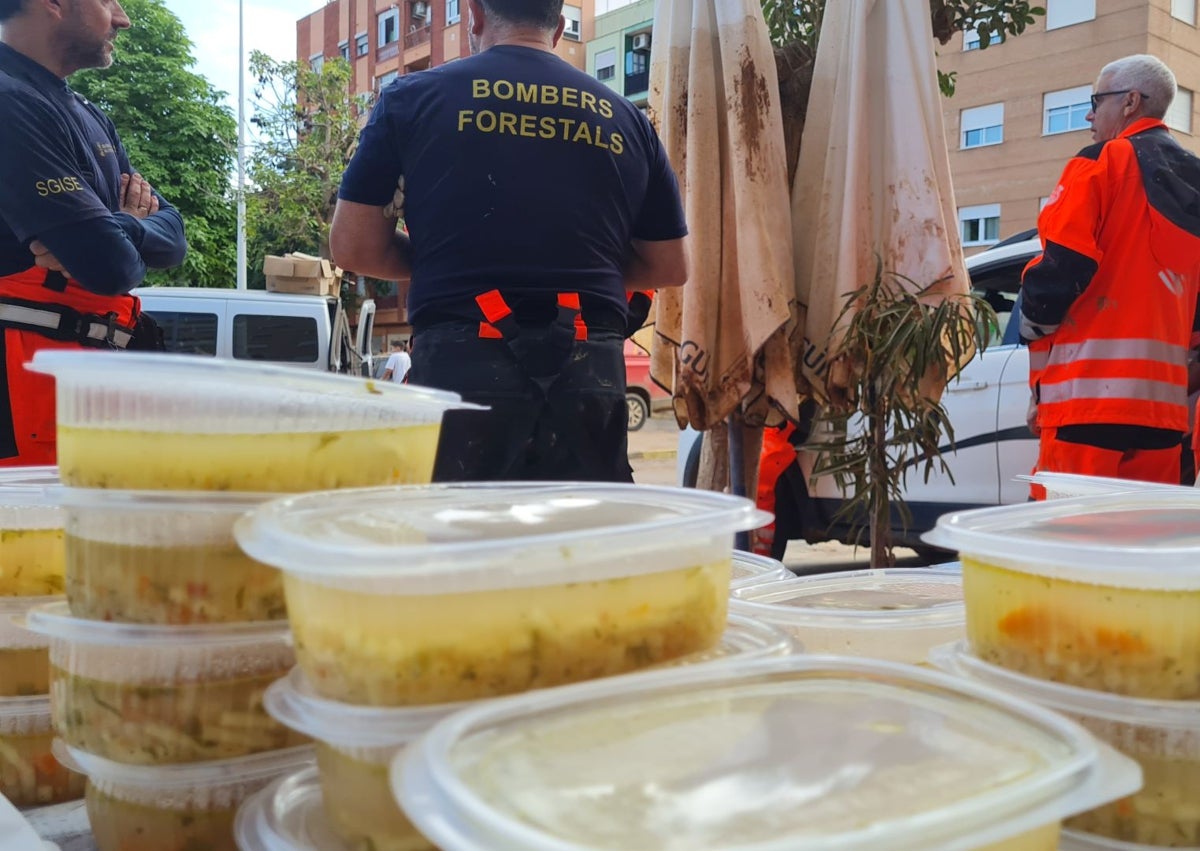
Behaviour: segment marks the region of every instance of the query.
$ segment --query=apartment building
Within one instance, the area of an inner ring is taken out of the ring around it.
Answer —
[[[980,50],[979,34],[970,31],[939,47],[938,66],[945,72],[957,72],[956,95],[942,101],[963,244],[969,255],[1036,224],[1036,219],[1069,157],[1092,142],[1086,117],[1094,82],[1103,64],[1133,53],[1151,53],[1167,63],[1177,76],[1180,91],[1165,120],[1175,136],[1187,149],[1200,153],[1200,138],[1197,134],[1195,93],[1200,85],[1200,33],[1197,29],[1197,0],[1043,0],[1047,15],[1021,35]]]
[[[647,103],[650,52],[653,26],[654,0],[595,0],[594,37],[587,42],[586,71],[644,110]]]

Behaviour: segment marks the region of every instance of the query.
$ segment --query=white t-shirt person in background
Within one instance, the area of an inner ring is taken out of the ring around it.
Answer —
[[[393,350],[388,359],[381,380],[390,380],[397,383],[403,382],[411,366],[411,358],[406,349],[406,343],[402,341],[396,341],[391,344]]]

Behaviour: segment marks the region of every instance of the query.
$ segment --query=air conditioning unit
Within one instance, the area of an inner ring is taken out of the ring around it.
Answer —
[[[637,51],[649,51],[651,44],[649,33],[640,33],[632,36],[632,50]]]
[[[429,10],[428,3],[421,0],[419,0],[413,4],[412,11],[413,17],[423,20],[427,18]]]

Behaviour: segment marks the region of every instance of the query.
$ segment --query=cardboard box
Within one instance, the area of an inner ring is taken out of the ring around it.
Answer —
[[[322,295],[338,295],[340,291],[341,270],[331,264],[329,260],[300,253],[290,253],[283,256],[269,255],[265,257],[263,266],[267,290],[273,292]]]

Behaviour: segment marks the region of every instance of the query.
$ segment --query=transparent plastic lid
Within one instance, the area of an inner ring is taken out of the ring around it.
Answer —
[[[24,626],[25,615],[33,608],[66,601],[61,594],[51,596],[22,596],[0,597],[0,649],[27,649],[47,647],[49,643],[48,637],[35,633]]]
[[[51,711],[49,695],[37,695],[0,698],[0,735],[26,735],[43,732],[48,732],[51,728]]]
[[[273,777],[292,770],[312,765],[316,761],[313,749],[308,745],[222,760],[181,764],[135,765],[115,762],[68,745],[59,738],[52,745],[54,756],[68,769],[85,775],[94,782],[125,787],[139,787],[157,791],[186,790],[219,786],[229,783],[248,783]]]
[[[474,483],[430,486],[404,486],[312,493],[284,498],[265,504],[237,522],[234,535],[250,556],[281,569],[334,583],[340,578],[386,577],[400,593],[430,594],[610,579],[702,565],[712,561],[717,547],[728,560],[734,532],[758,527],[771,517],[746,499],[703,490],[600,483]]]
[[[1040,471],[1031,475],[1018,475],[1015,479],[1043,485],[1048,491],[1060,496],[1079,496],[1100,495],[1139,491],[1168,491],[1187,490],[1182,486],[1087,475],[1047,472]]]
[[[132,624],[83,619],[71,616],[67,602],[59,602],[39,606],[29,611],[24,620],[25,629],[60,640],[87,645],[145,647],[149,650],[244,645],[285,644],[290,642],[290,632],[287,621],[228,623],[176,626]]]
[[[1200,701],[1144,699],[1087,689],[1031,677],[982,661],[971,654],[966,640],[933,648],[930,654],[930,662],[939,669],[1004,691],[1061,712],[1109,721],[1193,734],[1200,740]]]
[[[735,550],[733,554],[731,576],[731,588],[736,588],[767,581],[790,578],[794,574],[781,562],[771,558],[739,550]]]
[[[732,596],[738,601],[737,612],[751,616],[767,616],[770,621],[823,626],[850,626],[881,629],[939,627],[965,623],[961,572],[946,568],[891,568],[810,575],[736,589]]]
[[[1061,835],[1059,846],[1059,851],[1162,851],[1163,846],[1154,846],[1123,841],[1102,836],[1064,829]],[[1200,851],[1200,846],[1176,846],[1176,851]]]
[[[60,483],[58,467],[54,466],[27,466],[0,469],[0,489],[11,487],[51,487]]]
[[[61,487],[55,490],[56,499],[65,508],[118,513],[122,515],[141,512],[180,512],[227,515],[233,512],[244,512],[279,497],[278,493],[224,492],[212,491],[148,491]]]
[[[1032,502],[950,513],[940,517],[935,528],[922,537],[927,543],[959,551],[964,556],[1018,571],[1083,582],[1141,589],[1172,590],[1200,590],[1200,489],[1180,488]]]
[[[245,801],[239,809],[234,826],[235,840],[241,851],[352,851],[330,827],[325,813],[318,772],[314,766],[285,776]]]
[[[1046,709],[936,672],[873,660],[795,656],[730,666],[662,672],[600,681],[483,704],[448,717],[392,765],[392,787],[413,823],[442,851],[570,851],[647,848],[669,851],[789,851],[946,850],[982,846],[1047,825],[1138,789],[1141,779],[1138,765],[1097,742],[1083,728]]]

